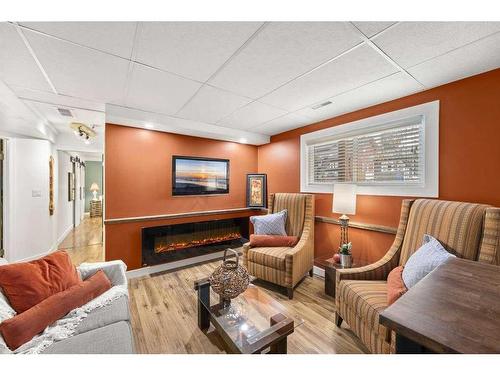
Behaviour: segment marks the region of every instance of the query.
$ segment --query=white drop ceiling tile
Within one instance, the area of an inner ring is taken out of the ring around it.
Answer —
[[[427,87],[433,87],[491,70],[495,69],[500,67],[500,32],[486,38],[430,60],[409,69],[410,73]]]
[[[211,123],[215,123],[223,117],[232,113],[241,107],[251,102],[251,99],[209,86],[203,86],[183,109],[177,113],[178,116],[183,118]]]
[[[261,134],[269,135],[273,135],[298,128],[309,124],[314,122],[313,120],[305,116],[293,113],[290,113],[270,121],[266,123],[256,127],[251,130]]]
[[[136,60],[145,64],[201,81],[205,81],[263,24],[259,22],[148,22],[139,24],[136,51]]]
[[[396,22],[374,21],[355,21],[357,22],[353,22],[357,28],[359,28],[367,37],[371,37],[379,33],[395,23]]]
[[[373,39],[374,43],[378,46],[393,59],[404,68],[408,68],[429,59],[448,52],[454,49],[484,37],[500,30],[500,22],[402,22]]]
[[[123,96],[129,64],[127,60],[67,42],[48,37],[38,33],[24,30],[25,35],[50,79],[59,93],[96,101],[110,101],[115,100]]]
[[[325,120],[343,114],[402,97],[415,93],[424,89],[416,81],[404,73],[399,72],[348,92],[327,99],[322,102],[329,100],[333,103],[315,110],[309,107],[297,112],[311,118],[317,121]]]
[[[398,70],[372,48],[367,45],[362,45],[352,51],[300,78],[263,97],[260,101],[293,112],[329,97],[334,96],[347,91],[384,77],[396,72]]]
[[[0,22],[0,79],[9,85],[15,85],[33,89],[51,91],[51,89],[23,41],[17,32],[15,26],[5,22]]]
[[[255,101],[241,108],[232,114],[221,119],[217,124],[231,128],[240,129],[246,129],[250,130],[259,125],[286,114],[286,111]]]
[[[345,22],[274,22],[269,24],[236,56],[209,82],[214,85],[255,99],[262,96],[281,85],[338,55],[361,42],[359,34],[352,26]]]
[[[20,24],[31,29],[79,44],[130,59],[131,56],[136,28],[137,22],[24,22]]]
[[[105,106],[104,102],[98,102],[65,95],[59,95],[52,92],[33,90],[17,86],[10,86],[13,92],[21,99],[36,102],[41,102],[61,107],[71,107],[103,112],[105,111]]]
[[[192,97],[201,86],[200,83],[165,72],[138,64],[134,64],[128,88],[128,95],[126,101],[127,106],[138,109],[172,115],[179,111],[184,104]]]

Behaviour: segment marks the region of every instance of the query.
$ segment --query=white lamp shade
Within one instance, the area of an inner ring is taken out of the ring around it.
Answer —
[[[346,214],[355,214],[356,208],[356,196],[357,186],[353,184],[335,184],[334,187],[332,210],[333,213]]]
[[[93,192],[95,191],[99,191],[99,185],[98,187],[97,183],[93,182],[95,183],[92,183],[90,188],[89,190]]]

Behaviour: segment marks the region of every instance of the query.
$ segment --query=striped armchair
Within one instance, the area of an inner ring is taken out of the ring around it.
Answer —
[[[251,248],[247,242],[243,247],[244,263],[250,274],[258,278],[287,288],[288,297],[293,299],[293,289],[308,272],[312,276],[314,252],[314,197],[310,194],[277,193],[269,195],[268,212],[273,213],[286,209],[288,210],[286,229],[287,234],[300,237],[299,241],[295,247],[257,247]]]
[[[367,266],[358,268],[336,270],[336,304],[335,323],[339,327],[344,320],[372,353],[387,353],[394,352],[395,344],[395,335],[384,326],[379,324],[379,313],[387,307],[387,299],[386,282],[389,272],[398,265],[404,265],[408,259],[421,245],[424,234],[429,234],[438,239],[448,251],[462,258],[500,265],[500,208],[479,204],[423,199],[403,201],[399,225],[394,243],[385,256],[377,262]]]

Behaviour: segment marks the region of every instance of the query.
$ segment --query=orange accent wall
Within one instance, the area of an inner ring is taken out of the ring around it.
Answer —
[[[258,148],[259,173],[267,173],[269,192],[300,192],[300,135],[314,131],[436,100],[440,100],[439,159],[439,199],[485,203],[500,207],[500,68],[492,71],[451,83],[395,100],[370,107],[277,135],[271,138],[271,143]],[[351,216],[352,221],[394,226],[398,224],[401,202],[404,197],[375,196],[358,196],[356,215]],[[386,253],[395,236],[351,228],[349,232],[353,245],[353,255],[357,257],[375,261]],[[339,246],[339,226],[325,223],[316,223],[316,256],[331,253]],[[331,213],[332,194],[316,194],[316,215],[334,217],[338,216]]]
[[[257,160],[258,152],[256,146],[235,143],[129,127],[106,123],[105,134],[105,219],[144,216],[246,207],[246,173],[257,173],[258,164]],[[180,155],[230,159],[230,192],[225,195],[191,196],[172,196],[171,174],[172,170],[172,155]],[[165,225],[169,223],[209,220],[208,216],[198,218],[194,217],[182,220],[145,221],[130,223],[105,224],[105,244],[106,260],[123,259],[130,269],[141,267],[141,251],[140,228],[147,226]],[[250,214],[239,213],[227,215],[213,215],[218,218],[245,216]]]

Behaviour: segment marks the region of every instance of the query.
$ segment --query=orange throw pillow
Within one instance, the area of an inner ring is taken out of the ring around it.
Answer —
[[[259,235],[252,234],[250,237],[250,246],[253,247],[292,247],[296,245],[299,240],[297,236],[290,236],[268,235]]]
[[[29,341],[36,335],[44,331],[46,327],[65,316],[72,310],[82,306],[100,295],[111,288],[111,283],[103,271],[100,270],[86,280],[63,291],[52,295],[26,311],[0,323],[0,332],[9,348],[13,351]]]
[[[22,313],[52,295],[65,290],[74,285],[78,284],[81,280],[74,265],[65,251],[58,251],[37,260],[29,262],[16,263],[0,266],[0,287],[3,291],[13,309],[18,313]]]
[[[408,290],[405,285],[402,278],[403,266],[398,266],[391,271],[388,276],[387,281],[387,301],[389,306],[395,302],[399,298]]]

